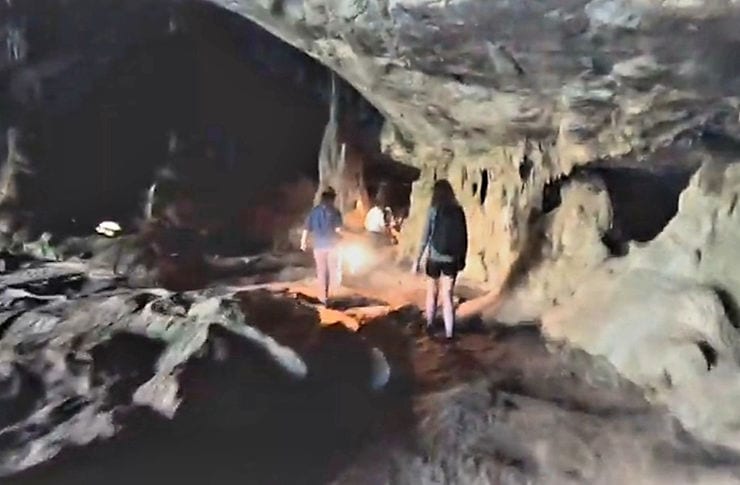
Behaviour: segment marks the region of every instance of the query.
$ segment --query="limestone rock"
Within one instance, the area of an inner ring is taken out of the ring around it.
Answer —
[[[498,321],[514,323],[535,320],[546,310],[562,301],[567,301],[581,285],[584,278],[609,257],[609,251],[602,240],[612,224],[612,207],[610,197],[602,180],[595,177],[569,180],[561,188],[561,205],[538,223],[537,231],[529,238],[528,245],[521,253],[517,263],[509,274],[501,291],[507,296],[501,307],[496,308],[495,317]]]
[[[610,226],[609,202],[597,192],[578,209],[581,188],[565,191],[562,205],[543,229],[532,222],[544,208],[543,191],[549,184],[585,166],[632,157],[650,170],[650,155],[721,119],[737,119],[737,72],[728,68],[740,6],[737,2],[609,0],[546,2],[294,1],[269,9],[256,2],[211,0],[252,19],[341,74],[386,116],[383,146],[394,158],[421,168],[421,176],[412,191],[412,208],[401,243],[405,256],[414,255],[434,179],[450,178],[470,220],[470,255],[465,276],[500,287],[538,233],[550,244],[545,263],[523,279],[538,302],[530,315],[554,303],[556,307],[544,317],[545,330],[606,358],[638,383],[655,390],[654,398],[667,403],[689,428],[705,436],[735,444],[732,411],[709,413],[704,395],[692,398],[692,390],[707,389],[716,376],[738,367],[736,331],[740,285],[736,270],[738,249],[738,171],[735,166],[705,167],[682,196],[679,213],[657,238],[643,247],[634,243],[625,259],[600,264],[608,255],[599,239]],[[734,383],[712,395],[732,410]],[[725,135],[737,138],[736,123],[719,122]]]
[[[71,444],[84,445],[98,438],[111,437],[115,432],[114,414],[124,411],[132,405],[146,406],[167,417],[173,417],[180,403],[178,376],[184,365],[205,348],[211,325],[221,326],[236,338],[244,338],[276,358],[276,367],[299,380],[306,376],[306,365],[296,353],[255,328],[249,328],[228,291],[216,297],[206,292],[179,295],[163,290],[137,290],[90,283],[95,279],[118,280],[113,274],[100,272],[96,276],[82,263],[49,263],[44,266],[17,271],[0,277],[0,316],[4,330],[0,343],[0,368],[4,373],[0,381],[11,379],[7,396],[0,397],[0,410],[5,399],[10,399],[22,406],[15,421],[0,429],[0,475],[8,475],[48,460]],[[32,394],[24,380],[30,378],[40,383],[44,392],[40,395]]]
[[[649,243],[633,247],[625,258],[608,262],[584,277],[581,285],[572,299],[548,312],[543,319],[544,330],[554,338],[564,338],[594,354],[603,355],[630,379],[652,390],[653,399],[668,405],[687,427],[700,435],[735,447],[740,446],[740,439],[733,424],[739,417],[731,403],[738,399],[737,373],[740,368],[740,333],[737,329],[737,302],[740,298],[740,285],[735,269],[740,241],[740,217],[736,208],[740,186],[740,166],[713,163],[703,167],[693,178],[691,184],[681,196],[679,212],[660,235]]]
[[[606,366],[597,370],[590,359],[560,346],[549,356],[565,364],[554,373],[532,348],[511,349],[509,357],[527,362],[512,383],[497,381],[497,372],[507,357],[496,359],[481,378],[446,389],[416,396],[413,407],[419,418],[413,445],[408,445],[402,438],[387,439],[370,447],[332,483],[338,484],[425,484],[446,483],[514,484],[535,483],[551,484],[570,483],[660,483],[667,481],[682,483],[733,483],[738,477],[730,468],[694,466],[701,461],[688,458],[693,452],[674,454],[673,445],[687,450],[700,443],[683,440],[681,428],[667,416],[660,418],[649,409],[631,401],[616,403],[611,400],[617,394],[625,398],[630,392],[624,382],[614,377],[614,369]],[[600,381],[602,396],[584,398],[580,393],[586,385],[582,379]],[[554,395],[549,394],[542,382],[553,382]],[[705,456],[716,456],[719,450],[707,446]],[[584,374],[582,365],[587,361],[589,370]]]
[[[262,2],[210,0],[251,19],[338,72],[375,105],[387,120],[382,145],[395,159],[421,168],[421,177],[413,189],[411,213],[402,240],[405,256],[414,254],[433,179],[443,177],[451,179],[473,224],[466,277],[496,285],[510,272],[528,236],[530,216],[541,207],[541,194],[547,184],[582,166],[627,155],[640,157],[672,143],[678,136],[701,128],[720,113],[737,113],[735,75],[724,68],[734,40],[734,27],[740,6],[731,2],[651,2],[620,0],[562,2],[485,2],[353,1],[294,0],[265,6]]]

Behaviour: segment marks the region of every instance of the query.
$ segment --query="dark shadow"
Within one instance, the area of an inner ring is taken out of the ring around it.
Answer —
[[[0,430],[23,419],[32,413],[44,396],[44,386],[38,377],[15,364],[11,373],[0,378]],[[0,435],[0,451],[7,443],[8,437],[4,433]]]
[[[346,297],[330,298],[330,304],[332,309],[343,311],[349,310],[353,308],[385,305],[386,303],[380,300],[362,296],[350,296]]]
[[[38,194],[29,203],[37,209],[37,226],[58,234],[89,234],[101,219],[117,220],[130,230],[134,217],[141,216],[145,194],[157,169],[169,161],[189,180],[205,213],[236,237],[214,232],[211,236],[223,251],[254,243],[244,212],[269,188],[301,178],[315,179],[318,150],[328,111],[321,96],[329,70],[243,17],[203,1],[168,2],[133,0],[124,4],[107,1],[71,0],[62,7],[51,0],[39,0],[38,4],[13,4],[13,8],[31,19],[33,61],[21,67],[34,74],[48,64],[60,63],[59,70],[41,74],[41,96],[34,106],[12,98],[3,90],[0,109],[7,103],[12,116],[0,120],[0,138],[5,136],[6,123],[19,126],[23,133],[36,135],[27,153],[38,169],[32,193]],[[168,31],[169,11],[176,12],[178,29]],[[24,80],[21,68],[7,76],[18,82]],[[168,147],[173,133],[177,136],[178,147]]]
[[[29,256],[22,254],[12,254],[6,251],[0,251],[0,260],[4,266],[4,269],[0,273],[8,273],[20,269],[22,265],[36,260]]]
[[[302,327],[314,336],[305,340],[301,353],[309,368],[309,375],[303,379],[291,376],[264,351],[248,341],[216,326],[210,329],[206,353],[186,363],[180,376],[182,405],[173,421],[166,421],[143,409],[118,415],[124,430],[111,439],[80,448],[68,449],[50,462],[15,476],[3,483],[44,484],[118,484],[164,482],[233,484],[242,483],[278,484],[292,483],[325,484],[374,436],[383,432],[389,406],[399,407],[398,398],[370,390],[372,366],[368,344],[363,339],[339,326],[319,329],[314,318],[312,329]],[[252,313],[259,326],[271,324],[264,319],[269,303]],[[290,315],[297,309],[279,310],[276,306],[292,307],[289,303],[275,299],[271,308],[279,314]],[[116,360],[112,366],[126,374],[124,370]],[[295,322],[283,320],[282,327],[289,327]],[[407,412],[396,408],[392,413]]]
[[[481,178],[481,182],[478,195],[479,199],[479,205],[484,206],[487,198],[489,181],[489,170],[481,170],[480,172]]]
[[[715,287],[714,289],[724,308],[726,316],[732,325],[736,328],[740,328],[740,306],[732,295],[725,289]]]
[[[501,287],[501,292],[511,291],[526,279],[527,275],[540,264],[542,263],[542,250],[547,240],[546,233],[546,221],[539,212],[532,212],[527,225],[529,229],[518,257],[510,269]]]
[[[387,414],[389,420],[386,429],[394,436],[408,442],[414,441],[410,433],[416,426],[416,417],[413,411],[412,395],[416,392],[416,377],[413,362],[417,328],[421,315],[417,308],[409,306],[398,310],[378,319],[367,323],[360,328],[359,335],[370,345],[375,347],[381,351],[390,365],[391,369],[390,379],[381,397],[386,407],[394,411]]]
[[[718,356],[717,352],[708,342],[703,340],[697,343],[697,345],[702,354],[705,359],[707,366],[707,370],[710,370],[716,365]]]
[[[611,200],[613,212],[613,221],[612,228],[606,235],[610,245],[618,251],[620,246],[630,241],[647,242],[655,238],[665,227],[675,215],[678,209],[679,196],[687,186],[693,172],[680,170],[655,172],[630,168],[597,168],[593,170],[605,183]]]
[[[558,208],[562,204],[561,190],[563,179],[562,177],[546,183],[543,189],[542,208],[543,214],[547,214]]]
[[[90,352],[92,358],[93,372],[93,385],[99,385],[106,381],[112,381],[108,397],[108,402],[111,406],[125,403],[139,386],[145,383],[154,372],[155,363],[164,349],[163,343],[142,336],[129,333],[118,333],[109,340],[95,346]],[[85,362],[78,363],[68,356],[68,366],[73,369],[77,366],[89,365]]]

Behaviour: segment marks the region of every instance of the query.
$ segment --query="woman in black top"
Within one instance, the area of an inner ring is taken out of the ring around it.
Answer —
[[[438,298],[441,294],[446,339],[453,339],[454,320],[453,293],[458,272],[464,269],[467,250],[467,228],[464,213],[456,198],[450,183],[446,180],[438,180],[434,185],[432,199],[422,237],[420,250],[413,269],[418,273],[422,260],[426,257],[425,271],[428,277],[426,299],[426,308],[427,332],[431,332],[437,308]]]

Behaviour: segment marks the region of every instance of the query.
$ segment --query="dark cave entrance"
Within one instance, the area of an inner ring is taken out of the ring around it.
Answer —
[[[686,149],[685,145],[680,140],[673,145],[657,151],[646,160],[640,161],[631,156],[618,159],[606,159],[574,170],[570,175],[556,179],[544,186],[543,193],[542,213],[547,214],[558,208],[561,203],[561,187],[570,180],[582,177],[586,179],[593,177],[603,182],[609,196],[613,212],[612,226],[603,236],[603,242],[608,248],[612,256],[623,256],[627,254],[630,242],[646,243],[657,237],[677,214],[680,196],[689,183],[699,164]],[[676,163],[676,158],[682,162]]]
[[[346,142],[352,155],[361,159],[364,189],[367,193],[370,205],[378,204],[391,210],[394,216],[403,219],[408,216],[412,185],[420,176],[420,170],[416,168],[396,161],[380,151],[380,135],[383,125],[384,119],[358,92],[350,87],[345,89],[344,111],[352,114],[360,114],[360,117],[352,115],[345,119],[345,123],[340,132],[340,142]]]
[[[168,179],[171,191],[192,200],[199,224],[208,224],[214,250],[257,244],[263,239],[252,229],[259,224],[259,206],[285,201],[278,195],[302,186],[305,200],[316,181],[316,159],[327,114],[324,104],[311,85],[294,82],[292,69],[302,72],[302,76],[318,84],[325,75],[324,69],[298,53],[284,52],[291,48],[269,37],[248,21],[210,5],[192,2],[181,8],[182,30],[153,35],[127,47],[93,83],[77,103],[43,120],[46,138],[40,162],[55,165],[41,167],[44,200],[41,227],[57,232],[69,230],[86,233],[101,219],[119,220],[130,225],[133,216],[141,215],[147,191],[159,168],[166,167],[178,177]],[[253,45],[266,43],[284,64],[270,70],[258,62]],[[275,220],[261,221],[263,230],[272,232]],[[171,196],[163,186],[165,198]],[[87,76],[73,71],[72,75]]]
[[[24,150],[37,168],[30,199],[37,231],[46,230],[60,236],[89,234],[100,220],[115,220],[134,230],[148,206],[155,211],[161,208],[149,203],[153,192],[162,199],[187,200],[197,224],[208,227],[210,252],[223,254],[266,248],[278,238],[289,240],[289,229],[299,223],[312,201],[318,181],[318,155],[329,112],[331,71],[241,16],[202,1],[168,2],[140,0],[124,5],[77,0],[64,7],[47,0],[37,5],[17,8],[30,19],[27,32],[31,53],[22,65],[0,70],[0,79],[8,89],[1,109],[9,114],[1,128],[21,126],[27,143]],[[408,211],[410,187],[418,173],[383,156],[378,145],[383,117],[348,84],[340,80],[340,103],[345,114],[338,135],[361,160],[368,192],[374,197],[382,186],[393,209],[402,214]],[[36,76],[37,98],[22,99],[14,94],[30,75]],[[65,10],[80,13],[66,17]],[[56,70],[44,68],[56,62]]]
[[[658,173],[632,168],[603,168],[594,170],[604,180],[612,202],[613,214],[612,228],[606,236],[608,245],[615,254],[623,254],[627,251],[624,246],[628,241],[649,242],[657,236],[677,213],[679,197],[687,185],[693,172],[680,170]]]
[[[366,167],[365,173],[368,191],[371,201],[384,205],[390,208],[394,215],[403,219],[408,218],[412,185],[419,177],[420,173],[418,169],[399,163],[387,158],[383,157],[378,161]]]

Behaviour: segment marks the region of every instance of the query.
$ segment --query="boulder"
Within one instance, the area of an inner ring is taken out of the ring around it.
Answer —
[[[626,257],[605,263],[584,277],[574,296],[546,313],[542,319],[545,332],[554,339],[565,339],[591,353],[604,356],[627,377],[646,388],[654,401],[666,404],[687,427],[698,435],[736,447],[740,446],[740,438],[734,425],[740,417],[733,403],[739,398],[740,336],[737,326],[737,303],[740,299],[740,285],[735,267],[740,243],[740,216],[736,207],[740,188],[740,165],[709,163],[697,173],[681,197],[678,214],[653,241],[640,245],[635,244]]]

